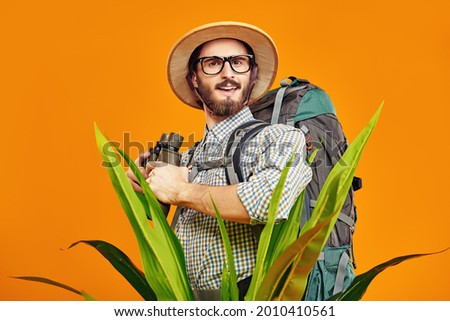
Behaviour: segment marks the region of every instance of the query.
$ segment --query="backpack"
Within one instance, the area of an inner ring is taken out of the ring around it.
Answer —
[[[232,166],[226,166],[227,181],[230,185],[243,181],[240,163],[240,147],[245,145],[246,141],[252,138],[268,124],[282,123],[301,129],[305,136],[307,157],[316,149],[319,149],[311,165],[312,173],[312,179],[306,188],[304,207],[301,217],[301,227],[310,217],[319,193],[329,173],[348,147],[348,143],[336,114],[335,109],[329,97],[325,91],[306,80],[291,76],[281,81],[281,87],[270,91],[264,96],[249,107],[256,120],[245,124],[236,129],[230,136],[225,153],[225,158],[231,159]],[[318,260],[310,273],[304,300],[325,300],[348,287],[355,277],[353,269],[356,268],[353,253],[352,239],[355,227],[356,217],[356,207],[354,203],[354,192],[362,187],[362,179],[355,177],[341,212],[335,225]],[[261,229],[257,230],[254,234],[261,233]],[[259,234],[254,236],[259,239]]]

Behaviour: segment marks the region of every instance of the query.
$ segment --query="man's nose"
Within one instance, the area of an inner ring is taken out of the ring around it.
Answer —
[[[221,76],[224,78],[230,78],[234,76],[234,72],[232,68],[231,67],[231,62],[229,61],[225,61],[224,64],[223,68],[221,72]]]

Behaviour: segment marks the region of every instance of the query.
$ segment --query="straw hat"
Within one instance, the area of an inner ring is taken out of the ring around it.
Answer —
[[[169,55],[167,66],[167,70],[169,83],[173,91],[180,100],[189,105],[195,108],[204,109],[197,103],[196,94],[191,89],[186,79],[188,71],[188,62],[191,54],[195,48],[204,43],[213,40],[223,38],[228,38],[237,39],[245,42],[253,49],[256,63],[258,64],[258,73],[255,86],[252,92],[249,100],[249,104],[255,101],[263,95],[271,86],[276,76],[278,61],[277,49],[273,41],[269,35],[259,28],[249,24],[239,22],[227,21],[207,24],[193,29],[180,38],[173,47]]]

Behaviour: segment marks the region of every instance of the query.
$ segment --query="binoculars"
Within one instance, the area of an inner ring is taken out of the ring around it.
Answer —
[[[141,166],[145,168],[147,163],[156,162],[161,162],[177,166],[180,166],[181,156],[178,152],[183,142],[183,136],[175,133],[171,133],[169,134],[163,133],[160,138],[157,142],[155,146],[149,149],[149,157],[143,160]],[[170,209],[170,205],[159,202],[164,214],[167,216]]]

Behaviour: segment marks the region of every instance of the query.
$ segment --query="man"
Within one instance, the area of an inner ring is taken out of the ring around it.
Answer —
[[[250,283],[256,259],[257,244],[249,224],[264,224],[267,220],[268,207],[272,193],[289,158],[295,153],[297,161],[290,171],[281,200],[277,217],[278,221],[286,219],[293,204],[311,178],[311,171],[304,161],[304,136],[297,128],[283,125],[272,125],[266,127],[243,148],[241,162],[245,182],[227,186],[225,168],[221,166],[201,171],[189,180],[190,166],[175,167],[171,165],[141,169],[149,185],[160,202],[183,207],[175,229],[185,251],[188,277],[197,299],[218,299],[225,253],[212,202],[212,197],[226,223],[235,260],[240,298],[243,299]],[[260,97],[270,88],[275,77],[277,65],[277,51],[272,39],[263,31],[252,25],[234,22],[221,22],[201,26],[185,34],[172,49],[168,62],[168,78],[173,91],[186,105],[203,110],[206,122],[205,134],[189,163],[184,157],[183,165],[202,164],[223,158],[227,142],[234,129],[254,118],[247,106]],[[135,190],[142,191],[133,174],[129,170],[128,175]],[[136,163],[141,163],[142,157]]]

